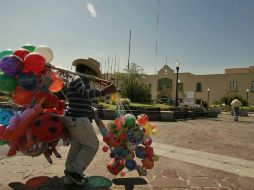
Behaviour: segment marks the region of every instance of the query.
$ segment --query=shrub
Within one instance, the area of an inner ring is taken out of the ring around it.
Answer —
[[[94,98],[90,101],[92,101],[92,103],[97,104],[99,103],[99,98]]]
[[[122,98],[121,101],[122,104],[125,105],[130,105],[130,99],[126,98]]]
[[[150,87],[146,84],[144,83],[143,78],[144,76],[141,71],[142,69],[137,65],[133,63],[129,66],[131,67],[125,71],[127,72],[123,74],[120,77],[122,81],[121,88],[121,96],[125,98],[129,98],[131,101],[132,102],[137,102],[142,103],[151,101],[151,91]]]
[[[220,98],[220,99],[217,103],[221,104],[225,103],[225,105],[229,105],[230,107],[231,102],[236,98],[242,102],[243,106],[246,106],[248,104],[246,100],[240,95],[236,93],[227,92],[224,96]]]

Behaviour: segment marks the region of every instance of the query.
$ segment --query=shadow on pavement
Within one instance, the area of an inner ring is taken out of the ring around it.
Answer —
[[[116,185],[121,185],[125,187],[125,190],[133,190],[136,184],[137,185],[144,185],[148,184],[146,180],[140,177],[141,178],[137,177],[135,178],[117,178],[112,180],[112,182]]]
[[[12,182],[8,184],[9,186],[13,190],[93,190],[111,190],[108,188],[93,188],[81,186],[73,185],[66,185],[64,184],[62,179],[56,176],[52,177],[44,176],[39,176],[29,179],[25,184],[18,182]]]
[[[242,120],[236,122],[240,123],[249,124],[254,124],[254,122],[250,121],[240,121]]]

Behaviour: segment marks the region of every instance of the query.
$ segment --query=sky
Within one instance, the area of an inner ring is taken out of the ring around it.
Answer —
[[[0,16],[1,20],[0,35],[0,51],[7,49],[17,50],[25,44],[32,44],[36,46],[45,45],[54,51],[54,59],[50,64],[70,68],[73,59],[91,57],[101,62],[103,72],[112,70],[121,71],[127,67],[129,50],[129,38],[131,29],[130,58],[130,63],[135,63],[142,67],[145,74],[153,74],[166,64],[174,70],[177,58],[180,63],[180,72],[190,72],[194,74],[217,74],[224,73],[224,68],[246,67],[254,65],[254,0],[248,0],[71,0],[0,0]],[[110,63],[108,70],[108,59]]]

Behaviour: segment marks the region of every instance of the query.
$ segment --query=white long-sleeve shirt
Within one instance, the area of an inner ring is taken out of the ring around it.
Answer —
[[[241,101],[237,100],[239,99],[235,99],[231,102],[231,106],[234,107],[241,107],[242,105]]]

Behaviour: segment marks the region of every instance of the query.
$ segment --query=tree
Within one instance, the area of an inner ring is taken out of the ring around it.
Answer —
[[[132,102],[138,102],[142,103],[151,101],[151,94],[150,87],[146,84],[144,82],[144,77],[143,70],[141,67],[134,63],[131,63],[129,69],[128,68],[124,70],[126,72],[124,73],[123,73],[119,76],[121,81],[121,96],[125,98],[129,98]]]

